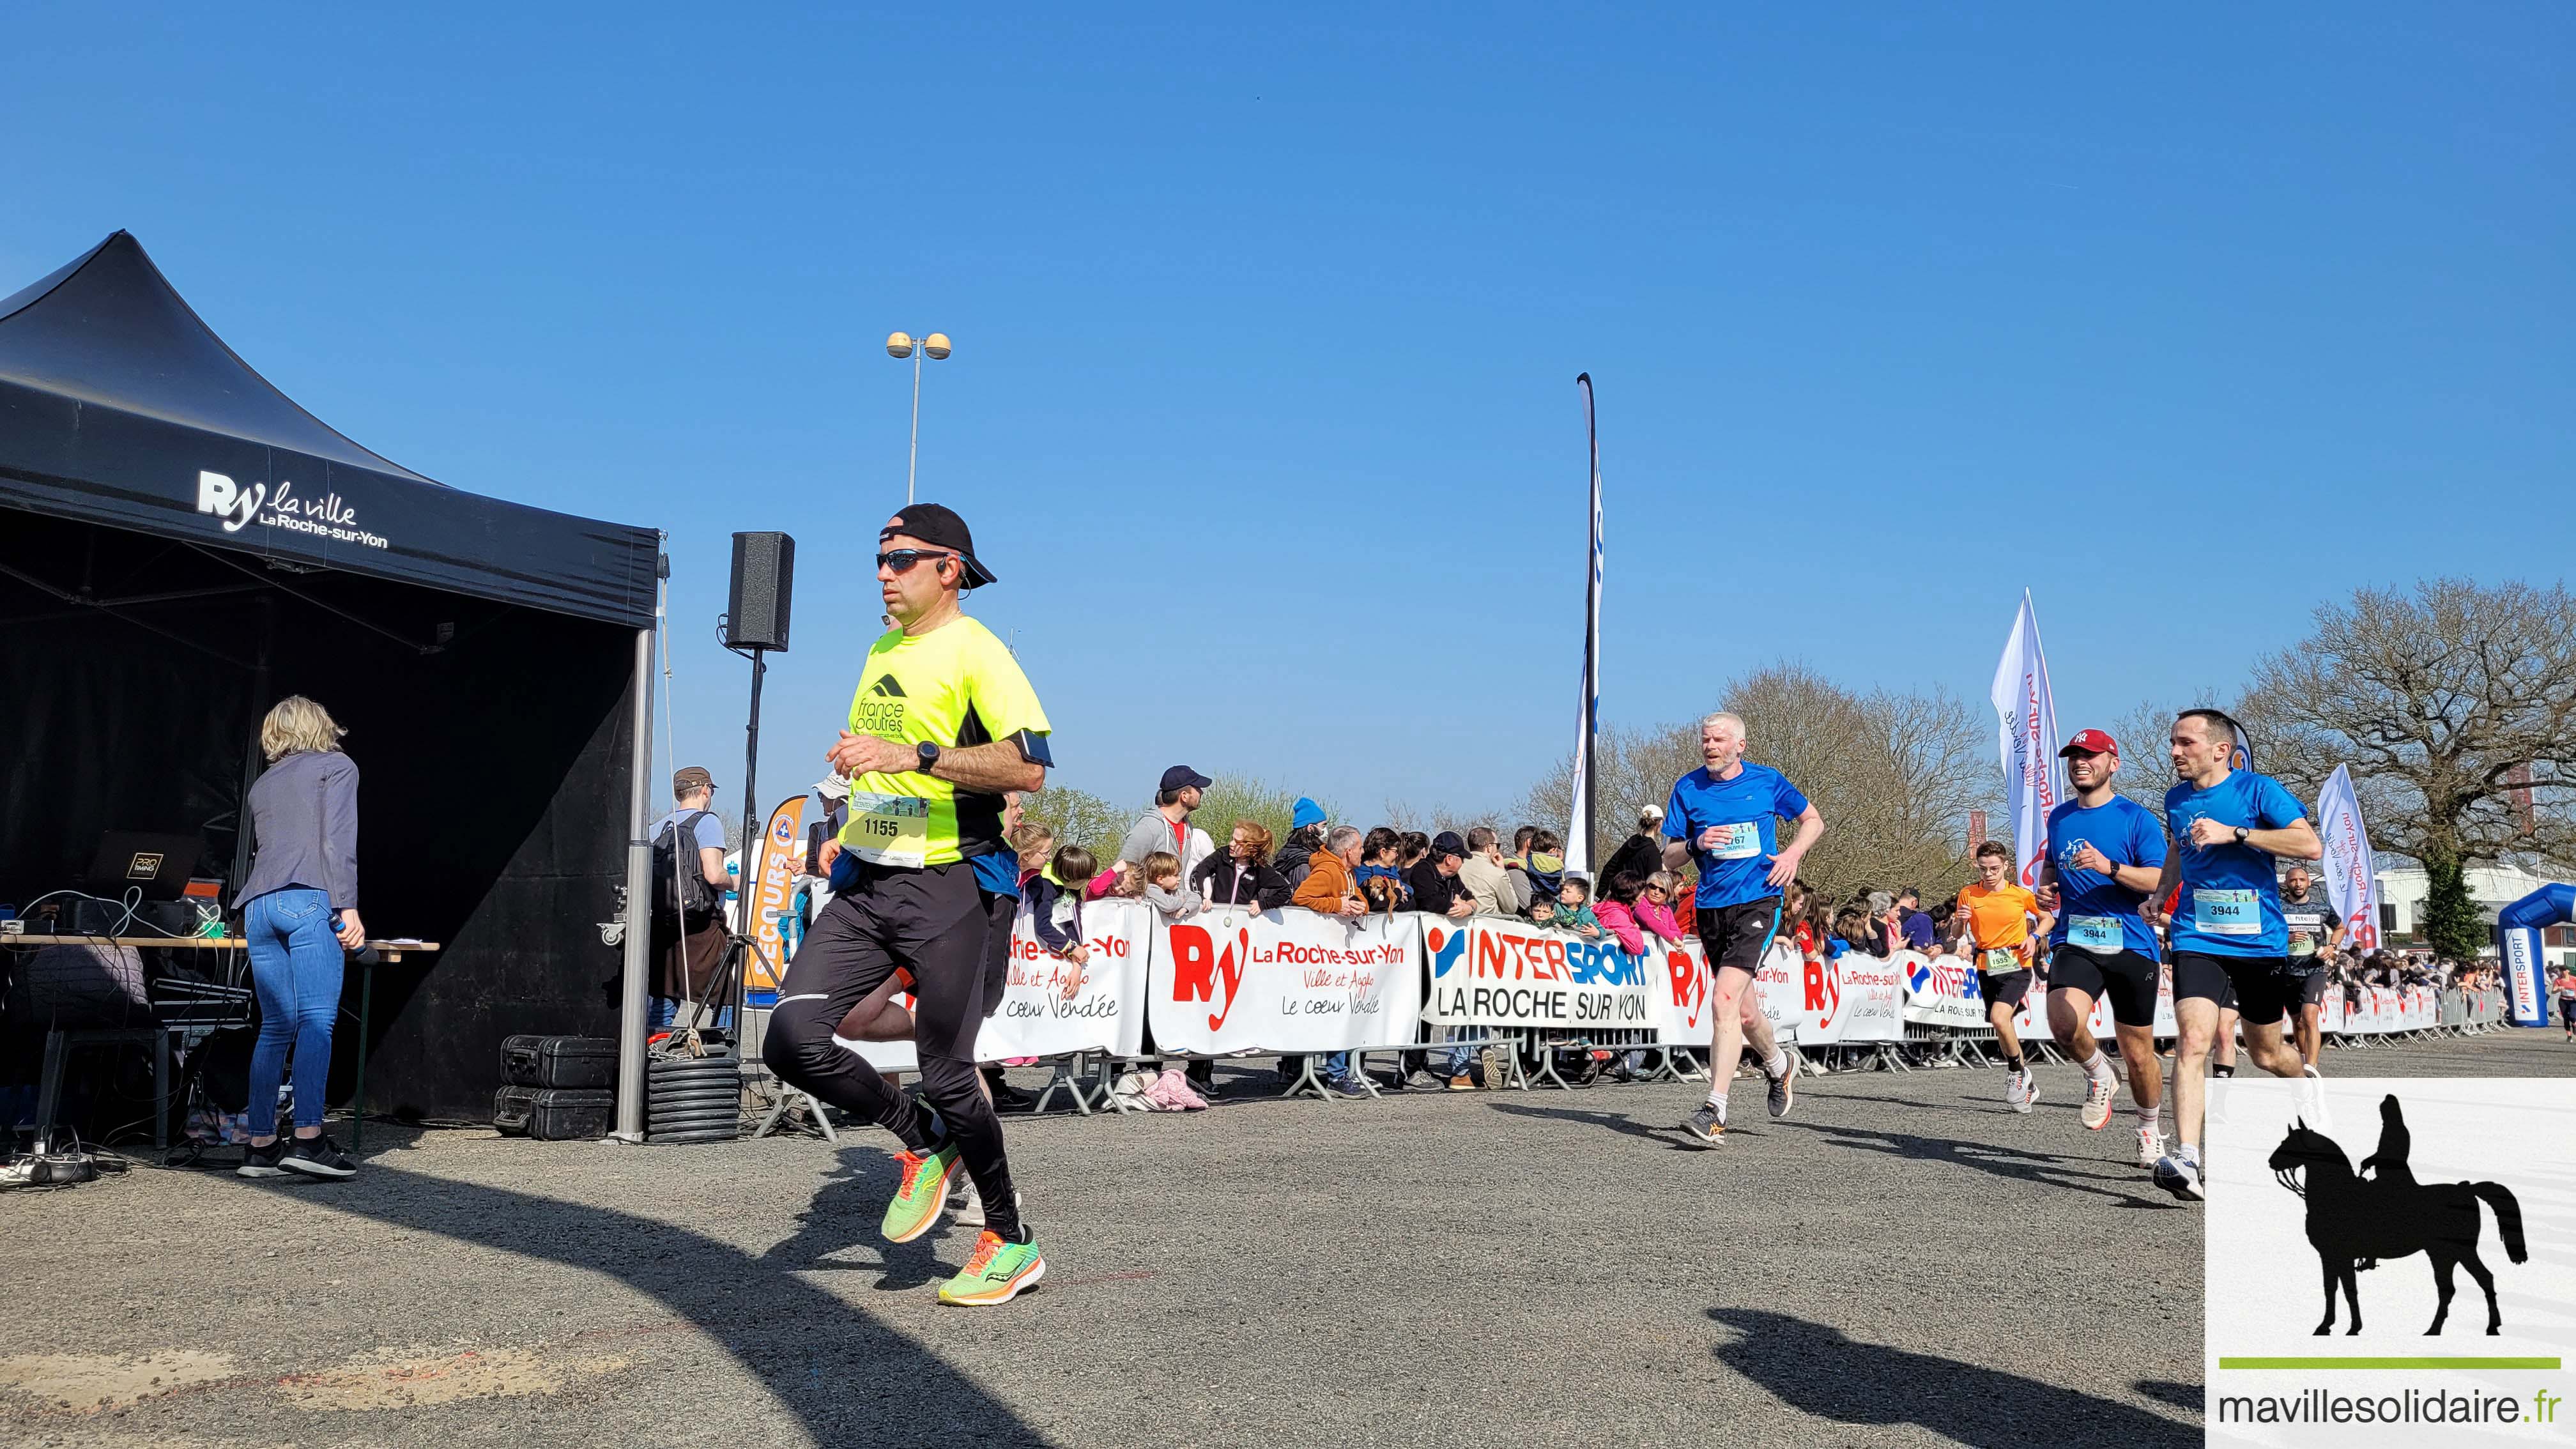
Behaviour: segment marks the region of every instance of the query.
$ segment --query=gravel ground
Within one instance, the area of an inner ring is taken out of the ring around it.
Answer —
[[[972,1245],[958,1227],[892,1248],[874,1230],[893,1176],[880,1134],[653,1149],[370,1128],[366,1169],[349,1184],[271,1185],[203,1171],[140,1170],[84,1187],[5,1198],[10,1312],[0,1318],[0,1442],[188,1445],[776,1444],[1351,1445],[1443,1443],[2196,1444],[2200,1441],[2199,1221],[2144,1182],[2126,1130],[2084,1133],[2075,1120],[2076,1072],[2051,1067],[2035,1114],[2007,1112],[1995,1071],[1839,1075],[1805,1084],[1791,1119],[1763,1121],[1756,1083],[1737,1084],[1738,1133],[1717,1151],[1689,1149],[1671,1128],[1698,1095],[1684,1085],[1290,1103],[1250,1095],[1262,1073],[1227,1071],[1242,1096],[1204,1115],[1010,1121],[1015,1161],[1051,1272],[1043,1288],[1000,1310],[941,1309],[932,1291]],[[2566,1075],[2576,1058],[2554,1031],[2330,1054],[2332,1075]]]

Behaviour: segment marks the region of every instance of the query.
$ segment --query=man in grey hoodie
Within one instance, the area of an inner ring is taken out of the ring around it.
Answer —
[[[1186,883],[1201,862],[1214,853],[1214,844],[1206,832],[1188,824],[1189,818],[1202,801],[1204,789],[1213,781],[1185,765],[1176,765],[1164,771],[1154,805],[1128,832],[1115,859],[1130,866],[1140,866],[1147,856],[1157,851],[1169,852],[1181,861],[1181,878]]]

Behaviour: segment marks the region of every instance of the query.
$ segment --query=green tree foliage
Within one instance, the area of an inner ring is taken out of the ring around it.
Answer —
[[[1216,776],[1192,819],[1222,847],[1237,820],[1250,820],[1270,831],[1275,847],[1288,836],[1296,798],[1302,792],[1276,787],[1258,779]],[[1335,821],[1341,820],[1329,801],[1317,796],[1317,801]]]
[[[1132,805],[1120,805],[1073,787],[1054,784],[1023,799],[1027,819],[1045,824],[1055,834],[1058,844],[1080,844],[1093,851],[1104,866],[1114,857],[1128,830],[1152,805],[1151,790],[1142,793]],[[1276,843],[1287,836],[1297,793],[1257,780],[1218,776],[1206,790],[1193,822],[1220,844],[1229,837],[1235,820],[1250,819],[1269,829]],[[1329,813],[1331,804],[1319,798]]]
[[[2466,885],[2464,864],[2458,854],[2438,848],[2427,851],[2423,862],[2428,878],[2428,892],[2420,915],[2421,936],[2438,955],[2459,960],[2472,960],[2491,943],[2491,932],[2481,917]]]
[[[1091,850],[1104,866],[1112,858],[1136,812],[1122,811],[1096,795],[1067,786],[1052,783],[1044,789],[1023,797],[1025,817],[1052,830],[1058,846],[1078,844]]]

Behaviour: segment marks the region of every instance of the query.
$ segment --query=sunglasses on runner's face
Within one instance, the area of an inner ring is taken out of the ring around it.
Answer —
[[[898,575],[905,573],[924,560],[950,559],[961,557],[953,552],[905,548],[879,553],[876,557],[876,565]]]

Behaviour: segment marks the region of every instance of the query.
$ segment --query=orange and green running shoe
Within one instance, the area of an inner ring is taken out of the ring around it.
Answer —
[[[961,1150],[953,1138],[928,1153],[899,1152],[896,1159],[902,1173],[897,1191],[885,1210],[882,1233],[890,1241],[904,1244],[922,1235],[938,1222],[960,1162]]]
[[[1045,1272],[1045,1263],[1032,1242],[1012,1244],[988,1229],[981,1233],[967,1265],[939,1289],[938,1301],[951,1305],[985,1306],[1002,1304],[1037,1284]]]

